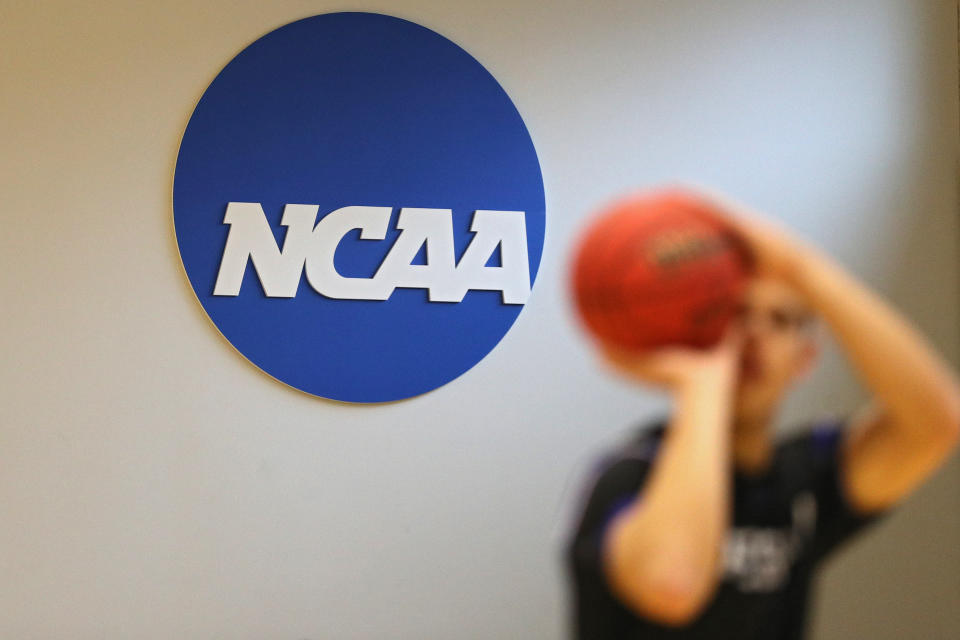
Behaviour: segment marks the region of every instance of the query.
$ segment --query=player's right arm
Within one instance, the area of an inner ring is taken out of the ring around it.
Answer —
[[[720,345],[707,353],[669,346],[639,358],[608,349],[606,358],[624,375],[668,390],[675,400],[670,424],[641,493],[609,523],[603,538],[603,569],[613,594],[638,614],[660,624],[678,626],[690,623],[710,600],[717,585],[722,559],[722,546],[728,525],[730,494],[730,448],[733,393],[739,361],[739,334],[731,332]]]

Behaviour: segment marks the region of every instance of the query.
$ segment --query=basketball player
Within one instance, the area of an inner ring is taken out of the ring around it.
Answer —
[[[621,374],[640,383],[658,387],[671,393],[674,409],[601,466],[567,551],[573,580],[575,637],[585,640],[639,638],[802,639],[809,588],[814,570],[833,549],[903,499],[946,460],[960,439],[960,388],[954,374],[906,320],[833,260],[738,205],[707,195],[752,248],[757,267],[738,317],[720,344],[706,352],[670,346],[638,356],[606,348],[602,356]],[[820,421],[785,442],[775,443],[773,431],[778,409],[791,386],[810,371],[818,354],[818,331],[829,327],[872,396],[868,403],[848,417]]]

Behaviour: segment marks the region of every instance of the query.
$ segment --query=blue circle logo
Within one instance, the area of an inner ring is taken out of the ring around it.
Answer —
[[[173,195],[176,236],[185,271],[202,306],[220,332],[252,363],[278,380],[310,394],[347,402],[391,402],[430,391],[456,378],[485,357],[508,331],[529,297],[541,257],[545,225],[544,189],[537,154],[522,119],[502,87],[471,55],[439,34],[409,21],[373,13],[331,13],[292,22],[256,40],[227,64],[203,94],[185,130],[177,159]]]

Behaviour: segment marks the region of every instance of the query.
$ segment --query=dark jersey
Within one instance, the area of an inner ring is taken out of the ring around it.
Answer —
[[[824,421],[778,445],[770,469],[761,475],[734,474],[732,502],[733,516],[725,547],[723,576],[711,603],[685,628],[662,627],[631,612],[611,593],[601,563],[601,547],[605,529],[616,514],[639,496],[667,424],[665,417],[641,432],[623,449],[600,466],[580,520],[567,547],[573,587],[574,636],[580,640],[677,639],[795,640],[804,637],[808,594],[814,569],[839,544],[877,517],[858,515],[846,502],[840,482],[838,456],[842,422]]]

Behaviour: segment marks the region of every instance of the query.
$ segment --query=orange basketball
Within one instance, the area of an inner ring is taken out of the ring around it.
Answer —
[[[743,294],[751,267],[751,259],[745,244],[709,203],[690,193],[678,190],[662,190],[631,195],[601,210],[582,235],[574,256],[571,276],[575,305],[588,331],[601,340],[629,350],[640,350],[670,344],[703,348],[718,343]]]

